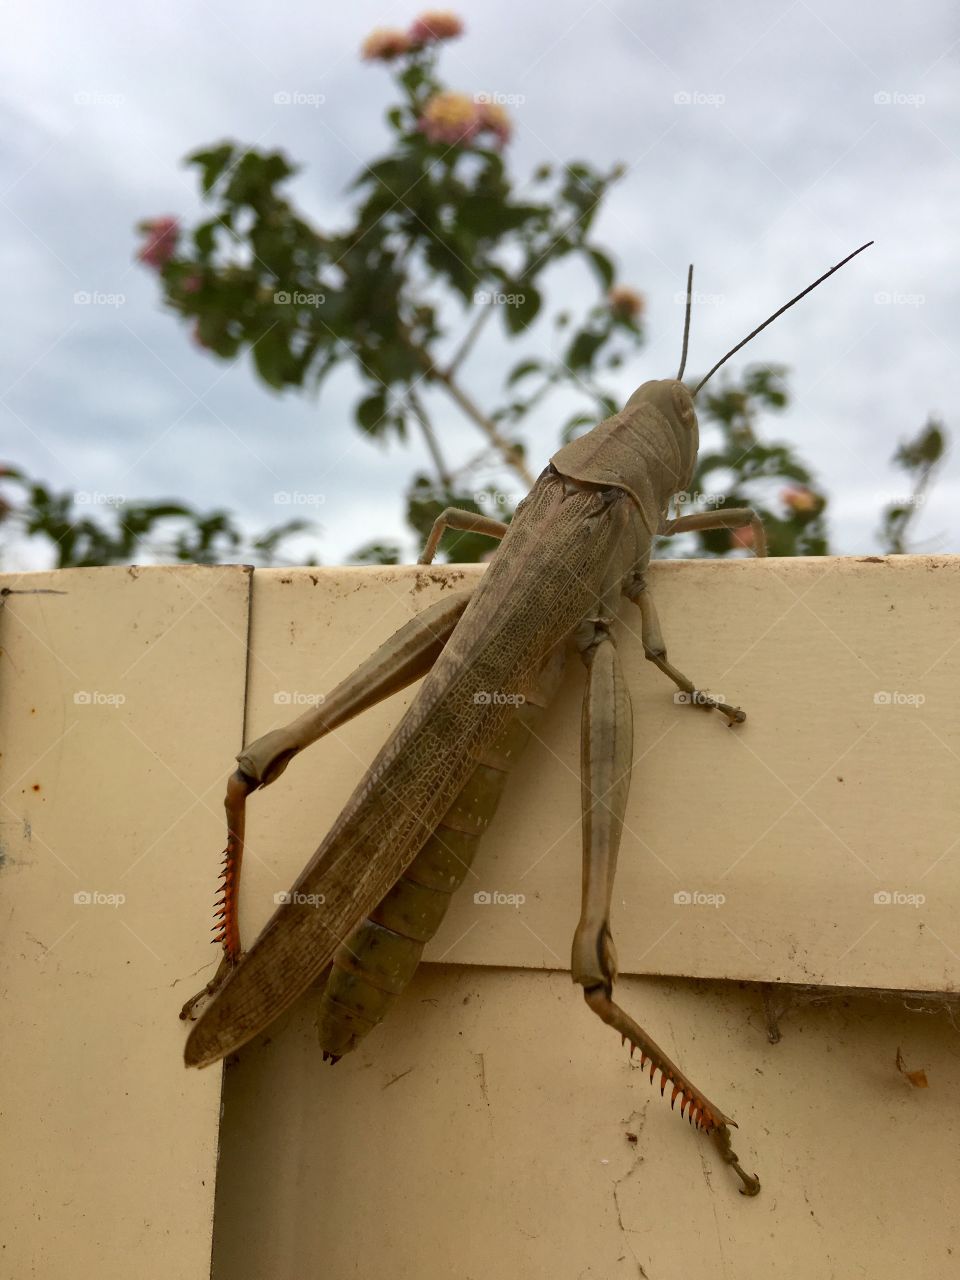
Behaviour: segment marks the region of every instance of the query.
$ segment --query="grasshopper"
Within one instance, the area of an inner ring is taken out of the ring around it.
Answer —
[[[436,520],[419,563],[431,563],[445,528],[487,534],[501,542],[478,587],[444,597],[404,626],[317,706],[242,750],[225,798],[228,831],[215,933],[224,953],[215,977],[180,1012],[185,1019],[210,995],[185,1044],[186,1065],[209,1066],[254,1038],[319,979],[322,989],[318,1030],[324,1057],[336,1061],[381,1020],[411,976],[473,859],[512,765],[559,684],[568,650],[576,651],[586,668],[581,754],[583,867],[581,914],[573,937],[571,972],[589,1007],[641,1056],[688,1120],[713,1138],[749,1196],[758,1194],[760,1181],[743,1170],[730,1144],[731,1119],[701,1091],[612,998],[617,966],[609,919],[616,864],[632,767],[632,709],[612,631],[622,596],[639,608],[644,653],[694,704],[723,714],[731,725],[745,720],[744,711],[708,696],[670,662],[646,574],[655,537],[711,528],[753,528],[755,553],[766,554],[763,526],[750,507],[669,517],[670,500],[691,487],[700,443],[694,397],[730,356],[868,245],[864,245],[821,276],[728,352],[690,392],[682,381],[689,339],[693,268],[689,268],[681,363],[676,379],[646,381],[621,410],[555,453],[508,523],[449,507]],[[247,953],[241,950],[237,914],[246,796],[274,782],[303,748],[423,676],[418,694],[290,891]]]

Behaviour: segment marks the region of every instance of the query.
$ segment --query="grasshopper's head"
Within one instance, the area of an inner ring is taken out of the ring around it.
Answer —
[[[628,400],[624,412],[633,407],[652,406],[666,422],[676,448],[675,461],[671,462],[672,493],[686,491],[691,487],[699,448],[699,428],[692,395],[681,381],[673,378],[649,381],[641,385]]]

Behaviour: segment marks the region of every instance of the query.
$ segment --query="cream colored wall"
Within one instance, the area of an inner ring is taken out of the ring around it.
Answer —
[[[737,979],[955,992],[960,966],[958,914],[960,557],[656,564],[651,576],[673,661],[702,685],[747,709],[742,727],[674,704],[671,685],[643,659],[634,616],[624,607],[621,649],[634,699],[636,761],[612,922],[623,972],[623,1004],[739,1124],[735,1148],[764,1184],[757,1200],[743,1199],[710,1144],[680,1121],[587,1007],[565,973],[579,890],[578,759],[580,672],[573,668],[543,730],[518,769],[466,885],[413,984],[388,1022],[332,1071],[315,1051],[310,995],[227,1071],[213,1267],[217,1280],[293,1276],[501,1277],[871,1276],[955,1275],[956,1227],[939,1202],[958,1178],[958,1041],[946,1013],[925,1015],[867,997],[789,1012],[781,1044],[769,1044],[757,989]],[[220,1075],[182,1069],[179,1003],[212,973],[210,902],[223,841],[222,784],[247,725],[247,741],[300,711],[438,593],[479,578],[478,567],[271,571],[189,567],[7,576],[8,595],[0,612],[2,761],[2,966],[7,994],[2,1069],[8,1174],[1,1229],[12,1276],[139,1275],[208,1274]],[[315,846],[413,692],[387,701],[314,748],[250,804],[242,922],[249,942]],[[925,1068],[930,1088],[914,1089],[894,1065],[899,1047],[909,1069]],[[73,903],[75,892],[125,895],[121,905]],[[475,902],[479,891],[524,895],[520,906]],[[125,701],[74,701],[77,692],[124,696]],[[675,894],[712,895],[712,903],[675,901]]]

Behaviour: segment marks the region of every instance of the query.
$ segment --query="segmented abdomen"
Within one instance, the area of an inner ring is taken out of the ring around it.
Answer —
[[[453,893],[462,883],[472,864],[481,837],[494,816],[509,772],[529,740],[531,731],[549,704],[562,676],[565,654],[562,645],[555,650],[505,721],[500,734],[479,753],[475,766],[449,810],[397,882],[377,906],[336,951],[321,1000],[318,1030],[323,1055],[336,1059],[351,1050],[384,1017],[413,976],[425,945],[441,924]]]

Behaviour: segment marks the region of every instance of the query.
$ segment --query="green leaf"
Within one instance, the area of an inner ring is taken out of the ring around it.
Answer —
[[[380,434],[386,425],[387,403],[387,395],[385,390],[380,390],[368,396],[359,402],[356,409],[356,418],[359,426],[368,434],[375,435]]]
[[[193,234],[194,243],[198,253],[202,259],[207,260],[215,249],[215,234],[220,223],[220,219],[215,218],[197,226]]]
[[[407,89],[410,94],[415,94],[418,89],[424,84],[426,77],[426,73],[423,67],[416,64],[411,64],[406,67],[398,77],[402,85]]]
[[[517,285],[513,292],[516,299],[513,303],[504,304],[503,309],[508,332],[515,334],[522,332],[533,322],[540,309],[542,300],[539,292],[531,285],[527,283]]]
[[[506,382],[506,386],[511,386],[529,374],[541,370],[543,366],[542,361],[535,359],[530,359],[521,362],[515,366],[508,376]]]
[[[279,390],[290,383],[298,381],[294,372],[295,366],[290,353],[285,330],[277,325],[252,343],[251,350],[257,372],[269,386]]]
[[[569,346],[566,356],[566,364],[573,369],[587,368],[591,365],[596,353],[605,340],[606,335],[602,333],[598,334],[587,330],[580,330]]]
[[[201,169],[202,175],[201,185],[204,196],[209,193],[232,160],[235,150],[233,144],[225,143],[218,147],[194,152],[187,157],[185,163],[194,165]]]
[[[602,286],[605,290],[609,290],[613,283],[615,275],[615,268],[610,258],[596,248],[589,247],[587,251],[587,255],[599,278]]]

